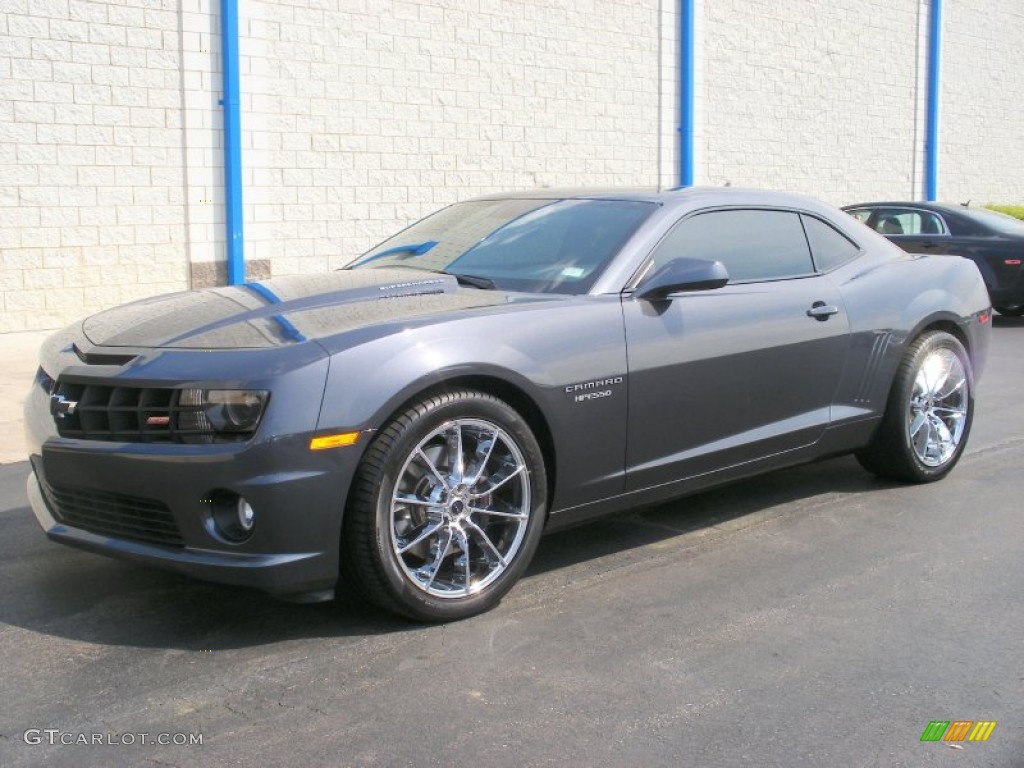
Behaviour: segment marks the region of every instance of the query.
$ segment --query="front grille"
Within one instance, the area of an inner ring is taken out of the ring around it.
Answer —
[[[51,395],[51,406],[58,432],[63,437],[91,440],[125,442],[164,442],[187,443],[238,442],[251,438],[252,432],[225,433],[214,430],[201,405],[184,393],[193,393],[197,390],[151,387],[132,387],[78,383],[61,380],[57,383]]]
[[[160,501],[107,492],[57,487],[43,482],[41,486],[49,507],[57,521],[98,535],[181,548],[185,546],[179,529],[168,507]]]

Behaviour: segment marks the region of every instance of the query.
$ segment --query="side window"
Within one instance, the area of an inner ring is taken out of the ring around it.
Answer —
[[[920,212],[920,234],[926,235],[935,234],[947,234],[947,229],[941,217],[936,214],[928,212]]]
[[[944,234],[947,230],[940,216],[933,213],[925,211],[901,209],[884,209],[879,212],[874,228],[883,235],[927,235]]]
[[[884,235],[901,235],[906,234],[904,225],[906,217],[900,210],[885,209],[880,211],[874,222],[873,226],[875,230]]]
[[[820,272],[828,271],[853,259],[859,254],[859,247],[844,235],[830,225],[812,216],[803,215],[801,216],[811,249],[815,265]]]
[[[865,208],[864,208],[847,211],[848,214],[862,223],[866,224],[872,213],[872,209]]]
[[[656,248],[653,255],[655,269],[674,258],[684,257],[723,262],[728,271],[730,282],[770,280],[809,275],[814,271],[808,246],[798,215],[792,212],[764,210],[726,210],[699,214],[681,221]]]

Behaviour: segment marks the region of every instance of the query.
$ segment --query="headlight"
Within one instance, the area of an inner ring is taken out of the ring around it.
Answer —
[[[263,411],[266,392],[243,390],[205,390],[207,408],[206,412],[214,429],[221,431],[253,431],[258,424]]]
[[[179,402],[178,429],[184,431],[235,433],[249,433],[255,431],[263,414],[269,395],[266,391],[250,390],[203,389],[184,389],[180,391]]]

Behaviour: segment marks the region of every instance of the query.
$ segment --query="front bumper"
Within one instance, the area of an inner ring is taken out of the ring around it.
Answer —
[[[33,472],[27,479],[27,494],[35,516],[49,538],[57,542],[87,551],[154,566],[207,581],[254,587],[270,593],[303,601],[312,601],[332,598],[337,561],[332,565],[328,552],[317,552],[282,554],[256,554],[187,548],[177,550],[131,540],[112,538],[62,524],[55,519],[42,493],[37,475]]]
[[[59,436],[49,409],[48,378],[40,373],[25,405],[25,426],[32,467],[27,494],[36,517],[49,539],[84,550],[159,567],[209,581],[252,587],[289,599],[310,600],[330,598],[338,579],[342,519],[347,494],[363,445],[311,452],[310,437],[314,436],[327,361],[309,375],[278,376],[264,386],[275,391],[276,411],[269,410],[254,440],[242,443],[191,444],[120,442],[77,439]],[[243,496],[256,514],[251,534],[243,542],[232,541],[216,523],[213,500],[227,495]]]
[[[138,456],[43,446],[42,454],[32,457],[33,470],[27,481],[28,498],[36,518],[50,539],[84,550],[159,567],[204,580],[256,588],[281,597],[299,600],[329,599],[338,579],[341,524],[347,485],[343,478],[352,476],[344,462],[301,470],[262,472],[251,457],[235,457],[226,464],[214,457],[183,463],[174,457]],[[101,493],[105,498],[144,499],[166,507],[183,544],[156,543],[110,532],[111,522],[119,504],[112,503],[92,516],[92,522],[79,527],[60,521],[67,516],[42,489],[45,483],[49,488],[72,489],[76,494]],[[257,514],[251,537],[236,545],[219,536],[212,522],[210,503],[211,491],[224,489],[245,496]],[[344,451],[333,451],[336,460]]]

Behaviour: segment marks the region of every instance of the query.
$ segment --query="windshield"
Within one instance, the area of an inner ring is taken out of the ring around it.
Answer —
[[[398,266],[486,279],[486,283],[501,290],[577,294],[586,293],[611,259],[656,207],[654,203],[616,200],[544,200],[518,199],[473,201],[452,205],[418,222],[369,251],[346,268],[353,269]]]
[[[1024,235],[1024,222],[1006,214],[992,210],[977,208],[961,208],[958,212],[973,219],[979,223],[1006,234]]]

